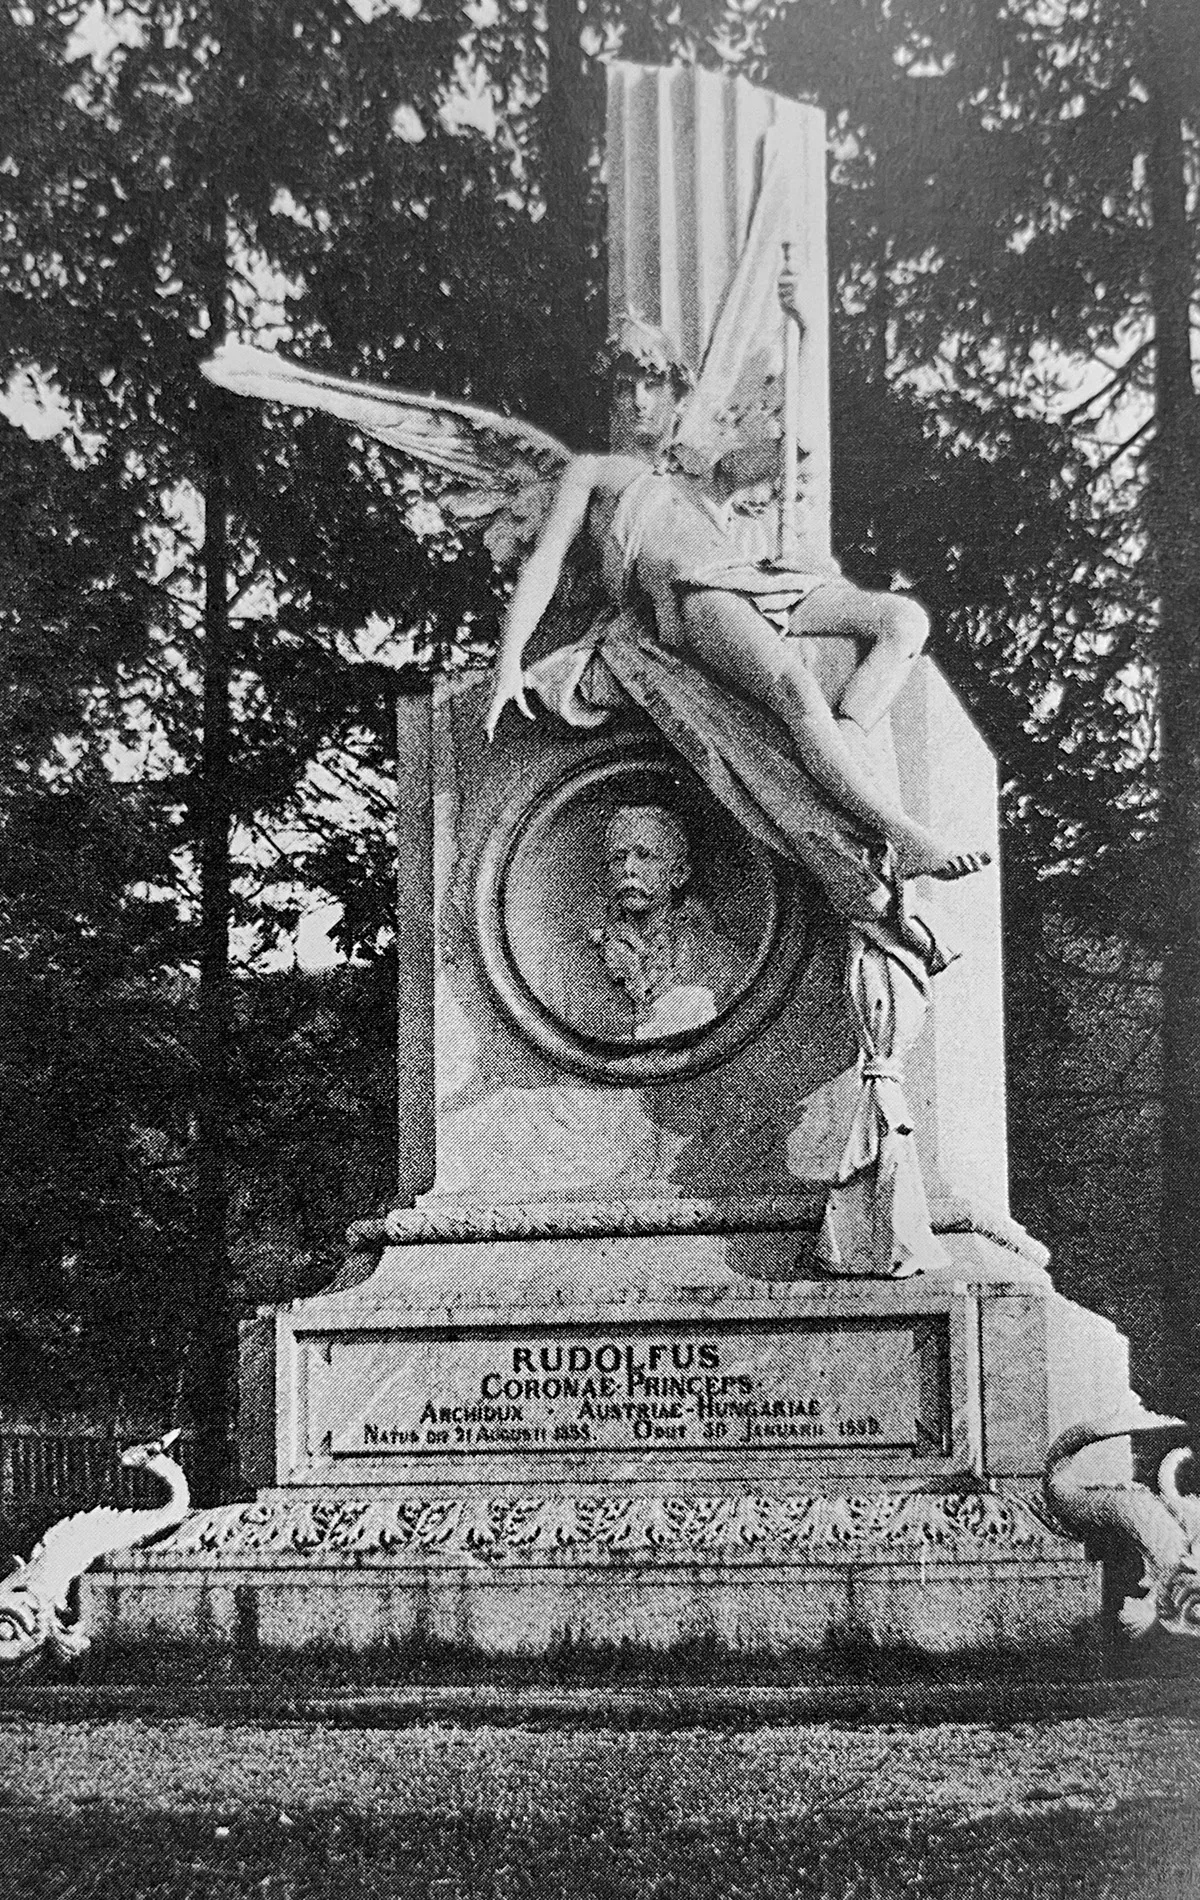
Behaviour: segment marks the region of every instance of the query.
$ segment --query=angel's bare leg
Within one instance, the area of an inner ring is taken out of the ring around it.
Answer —
[[[788,621],[792,634],[842,635],[868,642],[868,650],[843,690],[834,712],[869,734],[888,711],[927,642],[930,619],[917,601],[909,596],[864,590],[842,580],[823,583],[793,610]]]
[[[901,875],[952,878],[980,869],[988,860],[985,853],[955,854],[905,814],[899,804],[880,787],[848,733],[863,734],[844,709],[851,690],[864,674],[866,683],[852,701],[860,712],[882,698],[885,711],[924,640],[911,644],[916,623],[909,617],[908,638],[898,625],[895,640],[879,639],[841,697],[842,718],[836,718],[799,652],[746,601],[727,592],[686,590],[681,599],[681,619],[686,644],[695,657],[748,697],[768,707],[785,723],[795,740],[800,759],[814,780],[851,816],[887,837],[898,851]],[[812,630],[833,631],[827,615],[813,621]],[[880,663],[867,671],[881,646]]]

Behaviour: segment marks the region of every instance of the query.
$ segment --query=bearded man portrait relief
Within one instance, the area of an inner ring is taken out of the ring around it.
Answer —
[[[631,1037],[648,1041],[685,1033],[711,1022],[737,992],[747,975],[744,954],[720,929],[708,906],[693,892],[691,859],[686,832],[677,818],[659,805],[623,805],[615,810],[603,833],[605,917],[589,934],[608,980],[627,1004]]]

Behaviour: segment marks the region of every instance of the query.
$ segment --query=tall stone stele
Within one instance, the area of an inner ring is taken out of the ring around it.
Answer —
[[[847,927],[814,881],[752,836],[631,710],[590,731],[507,716],[492,747],[482,734],[490,681],[471,675],[402,706],[400,825],[400,1188],[393,1211],[354,1230],[351,1260],[329,1292],[263,1313],[244,1329],[241,1453],[257,1500],[192,1517],[162,1546],[127,1559],[97,1585],[100,1611],[122,1630],[284,1646],[319,1639],[354,1647],[432,1637],[505,1654],[578,1642],[665,1647],[702,1636],[748,1653],[861,1642],[933,1650],[1072,1645],[1099,1627],[1099,1568],[1038,1509],[1042,1457],[1058,1431],[1126,1396],[1126,1345],[1109,1323],[1054,1294],[1042,1250],[1008,1215],[998,873],[944,888],[942,925],[962,954],[933,981],[931,1007],[904,1069],[865,1062],[846,1002]],[[803,476],[798,535],[812,562],[828,559],[830,465],[823,119],[818,111],[704,72],[611,67],[607,150],[611,305],[667,327],[697,364],[729,290],[759,189],[766,135],[786,153],[793,252],[810,312],[797,426]],[[883,1087],[911,1125],[928,1216],[921,1270],[904,1279],[819,1273],[815,1253],[856,1112]],[[929,827],[996,849],[996,778],[988,749],[932,663],[920,662],[876,744],[875,767]],[[654,949],[631,956],[605,905],[613,816],[634,809],[671,870],[674,926]],[[810,640],[809,662],[832,698],[857,661],[850,641]]]

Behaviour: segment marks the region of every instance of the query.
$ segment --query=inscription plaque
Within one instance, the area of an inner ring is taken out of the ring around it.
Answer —
[[[669,1324],[657,1329],[499,1329],[466,1337],[434,1332],[325,1340],[311,1349],[307,1385],[310,1453],[355,1460],[490,1454],[780,1452],[824,1455],[875,1449],[939,1455],[948,1448],[947,1332],[943,1321],[923,1316],[894,1321],[850,1322],[839,1325],[721,1323],[700,1328]]]

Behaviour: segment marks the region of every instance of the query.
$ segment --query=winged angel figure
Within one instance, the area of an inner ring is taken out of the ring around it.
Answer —
[[[790,518],[785,473],[796,456],[778,419],[797,371],[804,324],[799,281],[779,252],[788,221],[786,157],[768,133],[761,184],[748,235],[694,384],[663,331],[630,313],[609,341],[610,453],[577,455],[528,423],[472,405],[367,386],[308,370],[256,349],[230,345],[202,367],[210,380],[234,392],[328,412],[439,478],[438,506],[454,525],[481,530],[497,566],[519,568],[505,618],[487,727],[491,739],[509,707],[533,717],[532,698],[576,726],[598,727],[624,709],[640,708],[750,834],[813,873],[851,929],[847,988],[862,1047],[861,1089],[842,1167],[832,1189],[817,1255],[831,1272],[906,1273],[940,1258],[930,1231],[897,1064],[923,1018],[930,978],[950,960],[929,922],[909,902],[909,879],[962,877],[985,866],[986,853],[956,850],[909,817],[871,765],[869,742],[926,642],[929,620],[915,599],[856,588],[826,556],[805,560],[782,535],[774,559],[762,559],[762,497],[778,489],[781,520]],[[848,635],[858,646],[858,665],[831,704],[807,660],[814,635]]]
[[[54,1523],[26,1563],[16,1558],[14,1570],[0,1582],[0,1668],[25,1664],[44,1648],[59,1661],[75,1661],[91,1645],[87,1612],[80,1600],[80,1581],[95,1561],[156,1539],[183,1521],[191,1504],[186,1474],[171,1453],[181,1434],[177,1428],[155,1442],[129,1447],[120,1460],[125,1469],[143,1469],[167,1487],[168,1497],[153,1509],[97,1507]]]
[[[465,403],[378,388],[319,373],[247,346],[227,346],[202,367],[208,379],[234,392],[328,412],[441,478],[438,507],[457,527],[479,529],[498,568],[520,567],[503,628],[487,730],[491,737],[508,706],[532,717],[531,695],[575,725],[598,726],[631,703],[644,711],[753,835],[816,873],[839,911],[872,930],[897,933],[934,969],[943,961],[927,927],[914,920],[901,887],[908,878],[958,878],[987,864],[985,853],[956,851],[910,818],[873,772],[865,749],[928,637],[928,617],[912,597],[865,591],[847,582],[834,564],[753,560],[752,501],[778,473],[784,326],[805,330],[796,276],[779,272],[772,197],[784,189],[781,155],[768,149],[764,179],[745,246],[694,387],[664,332],[630,314],[608,346],[610,453],[581,455],[524,421]],[[831,707],[806,661],[803,635],[849,634],[866,652]],[[535,633],[552,651],[526,664]]]

